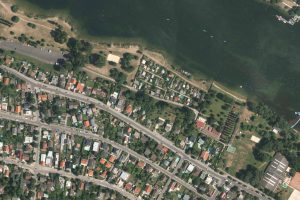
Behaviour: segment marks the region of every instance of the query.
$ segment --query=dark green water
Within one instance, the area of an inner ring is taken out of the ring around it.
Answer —
[[[251,0],[63,0],[19,0],[18,2],[28,7],[34,5],[38,7],[41,12],[50,15],[59,12],[67,13],[78,25],[77,29],[83,33],[101,38],[114,37],[133,40],[140,37],[149,47],[163,49],[175,63],[196,74],[212,78],[236,90],[241,84],[250,97],[257,97],[272,106],[278,111],[288,117],[294,117],[293,111],[300,111],[300,25],[290,26],[278,22],[274,16],[279,13],[270,7]]]

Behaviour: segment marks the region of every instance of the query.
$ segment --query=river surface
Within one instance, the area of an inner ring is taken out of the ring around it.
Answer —
[[[262,100],[289,118],[295,117],[293,111],[300,111],[300,23],[294,26],[286,25],[277,21],[275,15],[280,13],[272,8],[252,0],[17,0],[19,5],[30,8],[32,12],[49,15],[61,14],[70,18],[77,25],[76,29],[86,35],[102,38],[117,38],[132,41],[141,41],[150,48],[157,48],[167,53],[172,62],[199,76],[215,79],[230,88],[239,91],[239,87],[243,85],[243,91],[247,93],[249,97]]]

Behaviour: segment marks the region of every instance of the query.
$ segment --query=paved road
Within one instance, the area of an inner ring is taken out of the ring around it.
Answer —
[[[72,128],[67,126],[62,125],[50,124],[43,123],[39,121],[35,121],[31,120],[19,115],[7,112],[1,111],[0,109],[0,119],[7,119],[12,121],[16,121],[37,126],[41,128],[58,130],[66,133],[70,135],[76,135],[89,139],[91,139],[104,142],[111,145],[116,148],[128,153],[130,155],[144,161],[146,163],[150,165],[150,166],[168,176],[170,180],[173,180],[177,182],[193,192],[197,195],[201,197],[206,199],[210,199],[209,197],[199,194],[195,188],[175,175],[175,171],[177,171],[180,165],[181,167],[182,161],[178,164],[176,168],[174,172],[172,173],[145,157],[139,154],[132,150],[127,147],[98,135],[86,130],[76,128]],[[37,162],[38,164],[38,160],[37,158]]]
[[[63,59],[63,55],[59,52],[48,52],[48,49],[43,48],[45,49],[41,50],[41,49],[25,45],[25,44],[20,43],[13,41],[14,42],[0,40],[0,48],[11,51],[14,51],[20,54],[28,56],[40,61],[43,62],[50,64],[54,64],[58,59]]]
[[[77,93],[72,92],[67,90],[50,85],[46,84],[36,81],[13,69],[3,65],[1,65],[0,68],[1,68],[13,74],[19,78],[24,80],[43,91],[76,100],[91,104],[92,103],[99,109],[106,111],[120,120],[125,122],[131,126],[135,129],[155,140],[159,143],[165,146],[174,152],[178,155],[183,159],[188,161],[192,164],[206,171],[210,174],[215,178],[218,179],[220,184],[224,183],[226,179],[230,178],[237,181],[237,179],[229,174],[225,173],[223,175],[217,172],[216,171],[200,161],[192,158],[188,155],[181,149],[177,147],[170,141],[158,133],[152,131],[140,124],[123,114],[113,109],[102,102],[93,98]],[[246,183],[239,180],[239,183],[235,182],[234,184],[243,190],[254,196],[257,196],[260,200],[269,199],[273,199],[270,197],[266,197],[266,195],[249,184]]]
[[[111,184],[106,181],[93,178],[81,175],[77,176],[71,173],[64,171],[38,165],[35,164],[31,165],[27,164],[8,158],[3,158],[3,156],[0,160],[5,162],[9,164],[13,164],[25,169],[29,170],[37,174],[37,173],[44,174],[54,173],[59,174],[62,176],[74,179],[79,179],[86,182],[90,182],[97,185],[114,190],[118,192],[129,199],[138,199],[134,195],[119,187],[113,184]]]

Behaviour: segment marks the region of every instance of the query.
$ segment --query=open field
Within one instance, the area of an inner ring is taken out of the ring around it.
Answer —
[[[244,137],[240,137],[240,139],[235,139],[232,145],[236,147],[236,151],[234,154],[227,152],[226,151],[224,159],[228,162],[226,162],[226,166],[228,169],[228,173],[235,175],[239,170],[244,168],[249,164],[253,165],[258,168],[258,169],[263,171],[264,169],[267,165],[267,163],[256,161],[252,153],[252,149],[255,145],[255,143],[250,140],[252,134],[246,134],[246,136]]]

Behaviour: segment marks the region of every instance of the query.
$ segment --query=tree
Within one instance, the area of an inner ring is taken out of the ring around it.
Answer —
[[[11,7],[11,11],[15,13],[19,10],[19,7],[16,5],[12,5]]]
[[[121,85],[125,83],[126,82],[126,78],[127,78],[125,74],[119,71],[115,68],[114,68],[110,70],[110,77],[112,77],[117,83]]]
[[[260,171],[255,167],[251,165],[247,165],[245,169],[242,169],[236,174],[237,178],[238,178],[246,182],[247,182],[256,187],[260,185],[260,183],[263,173]]]
[[[11,19],[11,21],[15,22],[13,23],[18,23],[20,20],[21,19],[17,16],[13,16]]]
[[[73,70],[77,70],[79,67],[83,67],[87,61],[88,53],[89,55],[92,50],[92,46],[90,43],[83,40],[77,40],[74,38],[69,38],[67,43],[68,49],[69,47],[70,52],[67,56],[68,61],[72,62]]]
[[[62,44],[66,42],[68,37],[67,33],[60,28],[57,28],[53,30],[52,29],[50,33],[54,40],[54,41],[59,43]]]
[[[89,62],[94,65],[98,67],[103,67],[106,63],[106,59],[105,55],[101,54],[98,54],[94,53],[90,55],[89,58]]]
[[[129,53],[125,53],[124,52],[123,57],[121,60],[121,68],[124,70],[128,72],[132,72],[134,69],[134,68],[130,63],[131,60],[135,58],[134,55],[133,55]]]
[[[25,95],[26,101],[27,102],[30,104],[36,103],[35,102],[35,98],[33,93],[29,92],[28,91]]]
[[[28,26],[34,29],[36,28],[36,25],[32,23],[28,22],[30,23],[27,23],[27,27]]]

